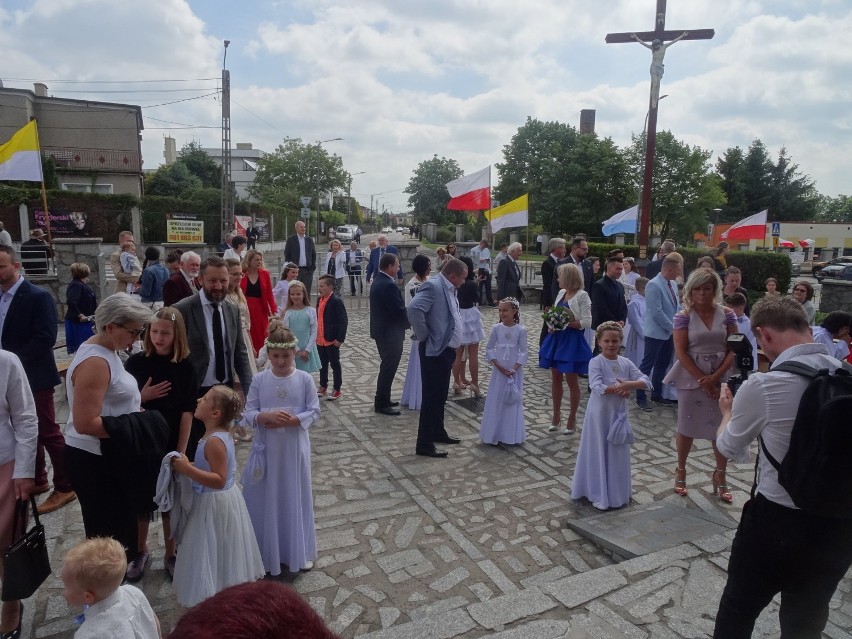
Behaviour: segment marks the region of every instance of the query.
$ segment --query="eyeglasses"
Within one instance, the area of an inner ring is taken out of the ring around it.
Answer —
[[[123,325],[117,324],[115,325],[126,330],[134,339],[137,338],[145,331],[145,327],[138,329],[131,329]]]

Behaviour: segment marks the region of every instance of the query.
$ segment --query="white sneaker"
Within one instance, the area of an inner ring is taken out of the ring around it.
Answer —
[[[557,431],[559,427],[558,425],[553,425],[553,424],[548,428],[548,432],[553,432]]]
[[[307,561],[304,567],[300,570],[304,572],[312,570],[314,566],[314,562],[312,561]]]
[[[573,435],[575,432],[575,430],[573,429],[564,428],[562,432],[566,435]]]
[[[594,508],[599,509],[597,510],[605,511],[609,509],[600,502],[593,502],[592,504]]]

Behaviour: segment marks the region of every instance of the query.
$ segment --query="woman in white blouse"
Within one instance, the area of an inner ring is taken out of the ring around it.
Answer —
[[[335,239],[331,241],[329,251],[326,258],[324,274],[330,274],[335,278],[334,293],[340,296],[344,279],[347,275],[346,266],[346,257],[341,245],[340,241]]]

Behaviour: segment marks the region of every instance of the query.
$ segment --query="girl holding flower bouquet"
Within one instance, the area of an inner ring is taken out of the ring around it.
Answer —
[[[584,336],[584,329],[591,327],[591,299],[583,288],[582,274],[575,264],[563,264],[558,267],[557,274],[560,289],[553,306],[543,315],[548,327],[548,333],[540,349],[539,364],[541,368],[550,368],[553,405],[551,432],[558,430],[560,426],[563,389],[562,381],[564,376],[568,386],[570,395],[570,411],[563,434],[574,434],[576,417],[580,399],[579,374],[587,374],[592,352]]]

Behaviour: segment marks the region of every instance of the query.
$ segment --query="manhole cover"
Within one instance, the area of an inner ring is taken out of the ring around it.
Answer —
[[[472,412],[479,413],[483,413],[485,406],[485,398],[484,396],[480,398],[473,397],[456,400],[454,400],[454,403]]]

